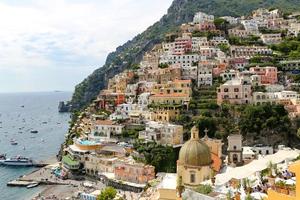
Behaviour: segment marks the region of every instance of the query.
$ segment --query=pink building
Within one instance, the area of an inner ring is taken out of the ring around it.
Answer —
[[[260,76],[261,78],[261,84],[274,84],[278,82],[277,72],[277,68],[275,67],[261,67],[257,66],[255,67],[251,67],[249,71],[255,74]]]
[[[128,162],[124,161],[126,162],[120,162],[115,165],[115,170],[114,168],[115,174],[115,178],[118,180],[120,180],[133,183],[141,184],[145,184],[149,181],[154,179],[155,177],[155,167],[150,165],[146,165],[141,163],[132,162]]]
[[[228,81],[219,87],[218,89],[217,96],[217,104],[221,104],[225,102],[232,104],[247,104],[251,103],[252,97],[252,91],[250,81],[248,81],[241,79],[235,79]]]
[[[173,53],[175,55],[182,55],[184,54],[192,51],[192,39],[189,37],[185,37],[183,38],[179,38],[175,39],[175,45]]]
[[[216,30],[216,29],[215,25],[213,21],[203,21],[205,22],[200,22],[198,25],[199,30],[202,31],[209,31]]]

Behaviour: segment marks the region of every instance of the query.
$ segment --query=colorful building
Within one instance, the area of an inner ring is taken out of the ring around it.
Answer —
[[[255,74],[260,76],[261,84],[276,84],[278,81],[277,73],[278,75],[277,67],[261,67],[257,66],[255,67],[251,67],[249,71]]]
[[[222,85],[218,88],[217,97],[217,102],[218,104],[222,104],[224,102],[228,102],[232,104],[247,104],[252,102],[252,91],[250,82],[242,79],[235,79],[228,81]]]

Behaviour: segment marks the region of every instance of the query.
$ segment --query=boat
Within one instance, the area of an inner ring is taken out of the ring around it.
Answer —
[[[17,157],[7,158],[9,159],[0,160],[0,164],[10,166],[32,166],[34,165],[33,160],[29,159],[30,158],[19,156],[15,156]]]
[[[40,184],[38,183],[31,183],[33,184],[28,184],[30,185],[26,186],[27,188],[28,189],[36,187]]]
[[[33,130],[29,132],[33,133],[38,133],[38,131],[36,130]]]
[[[11,142],[10,140],[11,145],[18,145],[18,142],[17,141],[12,139]]]

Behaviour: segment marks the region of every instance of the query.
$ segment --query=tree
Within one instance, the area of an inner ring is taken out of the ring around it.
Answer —
[[[108,187],[106,188],[105,188],[97,198],[97,200],[110,200],[114,199],[117,193],[117,191],[112,187]]]

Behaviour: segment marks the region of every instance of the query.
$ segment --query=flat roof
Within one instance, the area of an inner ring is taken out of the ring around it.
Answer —
[[[158,186],[158,189],[172,189],[176,190],[177,184],[177,174],[175,173],[167,173],[163,176],[162,180]]]

